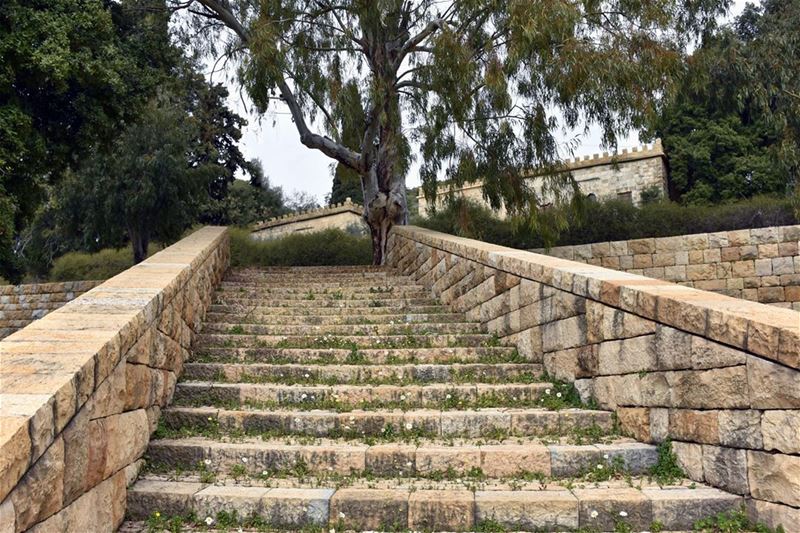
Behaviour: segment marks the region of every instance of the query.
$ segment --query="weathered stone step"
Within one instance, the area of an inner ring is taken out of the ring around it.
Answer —
[[[246,442],[221,442],[205,438],[196,437],[185,439],[164,439],[152,441],[147,452],[148,470],[159,472],[172,471],[190,472],[195,471],[213,472],[218,477],[230,477],[230,473],[244,471],[251,477],[272,477],[292,475],[302,469],[304,473],[324,478],[333,475],[360,477],[418,477],[439,478],[443,475],[497,478],[541,476],[548,478],[579,477],[605,470],[636,475],[646,473],[658,462],[658,452],[655,446],[622,439],[608,444],[571,445],[534,443],[520,444],[508,441],[498,444],[484,444],[476,441],[460,443],[456,446],[429,442],[379,444],[371,445],[335,441],[323,443],[287,444],[284,439],[250,440]]]
[[[256,299],[264,300],[279,299],[284,300],[323,301],[332,300],[336,301],[349,300],[389,300],[399,298],[409,299],[432,298],[430,291],[418,288],[409,289],[403,288],[397,288],[391,292],[383,292],[367,290],[356,290],[348,288],[339,290],[315,291],[307,289],[289,290],[276,290],[247,289],[243,288],[239,290],[215,291],[215,300],[222,301],[233,300],[245,298],[249,301]]]
[[[409,335],[482,333],[481,324],[473,322],[464,322],[397,324],[388,323],[370,324],[318,325],[304,324],[300,325],[236,323],[232,322],[214,322],[208,321],[203,327],[202,331],[207,334],[214,333],[244,335],[295,335],[313,336],[328,335],[346,336],[351,335],[373,335],[378,336],[401,335]]]
[[[387,297],[376,294],[359,294],[347,295],[340,298],[335,298],[330,295],[318,294],[311,298],[300,295],[277,295],[280,297],[274,297],[267,295],[249,295],[245,293],[215,293],[213,303],[228,305],[252,305],[257,302],[263,304],[280,307],[315,307],[319,306],[332,307],[397,307],[413,305],[440,305],[439,301],[433,298],[427,293],[410,293],[396,297]]]
[[[249,347],[304,348],[378,348],[382,347],[391,348],[437,348],[457,346],[470,347],[483,346],[495,342],[495,338],[489,334],[395,335],[374,336],[368,335],[334,335],[316,336],[294,335],[248,335],[205,333],[200,333],[196,340],[198,348],[212,346],[235,347],[245,348]]]
[[[298,307],[276,306],[269,302],[253,301],[253,302],[233,304],[220,304],[212,303],[209,308],[209,313],[247,313],[276,316],[320,316],[377,317],[390,314],[450,314],[450,309],[438,303],[434,305],[389,305],[391,301],[379,307],[367,305],[357,305],[337,307],[326,306],[322,307]]]
[[[482,362],[487,363],[503,363],[526,362],[513,347],[451,347],[429,348],[367,348],[354,351],[350,349],[312,348],[245,348],[204,346],[196,348],[192,360],[200,362],[256,362],[278,364],[330,364],[334,365],[363,364],[375,365],[408,363],[431,364],[466,363]]]
[[[212,485],[189,481],[140,480],[128,491],[128,516],[133,519],[146,520],[157,511],[165,516],[194,514],[199,525],[215,527],[218,518],[236,516],[244,522],[253,515],[274,528],[333,528],[337,530],[384,531],[407,529],[414,531],[470,531],[501,527],[513,531],[562,531],[582,529],[588,531],[647,531],[653,523],[660,523],[665,531],[684,531],[692,529],[696,521],[726,511],[739,510],[743,498],[706,486],[659,486],[634,478],[633,483],[642,485],[641,491],[619,482],[570,489],[554,484],[542,490],[532,487],[522,490],[484,489],[473,491],[466,487],[434,490],[392,486],[333,488],[275,488],[228,483]]]
[[[337,412],[329,410],[295,411],[278,409],[268,411],[219,409],[212,407],[171,407],[163,410],[162,419],[166,430],[184,433],[216,431],[255,434],[269,433],[278,435],[287,434],[345,438],[421,436],[430,437],[503,438],[510,436],[529,436],[560,435],[589,430],[599,433],[611,433],[614,428],[612,412],[583,409],[564,409],[556,411],[541,409],[514,409],[430,410],[423,409]]]
[[[230,312],[211,312],[206,315],[205,323],[222,322],[231,322],[240,324],[253,323],[259,324],[314,325],[376,324],[381,323],[404,324],[465,322],[465,315],[458,313],[435,313],[409,314],[391,313],[376,315],[372,313],[365,313],[359,314],[351,313],[331,315],[322,314],[318,315],[286,315],[267,313]]]
[[[179,405],[250,405],[269,404],[308,409],[317,408],[321,405],[338,404],[349,406],[396,404],[397,406],[451,408],[463,405],[483,404],[496,407],[512,404],[527,405],[539,400],[554,387],[549,383],[491,384],[452,384],[438,383],[422,385],[296,385],[245,383],[184,382],[177,384],[172,402]]]
[[[219,292],[237,292],[244,291],[269,294],[288,293],[308,294],[309,290],[315,293],[338,293],[363,292],[379,294],[395,294],[399,291],[427,291],[426,287],[411,280],[405,282],[397,281],[393,278],[387,278],[388,284],[382,280],[349,280],[346,284],[339,281],[324,282],[318,281],[310,281],[293,285],[288,285],[284,283],[266,282],[237,282],[223,281],[215,288]]]
[[[542,372],[542,365],[533,363],[455,364],[338,365],[266,364],[252,363],[248,364],[188,363],[184,365],[183,379],[197,381],[252,382],[312,383],[371,384],[385,384],[415,382],[461,383],[468,382],[508,382],[535,381]]]

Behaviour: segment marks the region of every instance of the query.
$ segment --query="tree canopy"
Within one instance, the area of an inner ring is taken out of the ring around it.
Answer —
[[[510,213],[534,220],[540,204],[567,204],[575,185],[556,177],[555,166],[564,149],[554,136],[560,127],[579,128],[592,122],[600,125],[605,144],[614,145],[620,131],[641,127],[657,108],[665,86],[681,69],[684,48],[691,37],[711,27],[728,2],[724,0],[704,0],[697,2],[664,1],[582,0],[558,3],[532,0],[467,0],[455,2],[396,0],[173,0],[173,6],[189,8],[194,31],[203,27],[201,45],[212,54],[224,54],[239,61],[239,78],[259,110],[264,111],[276,97],[288,106],[302,142],[358,173],[364,194],[364,216],[372,231],[375,263],[382,262],[387,230],[408,220],[405,180],[410,161],[412,140],[421,146],[421,175],[426,195],[435,195],[438,177],[443,174],[456,185],[483,178],[484,194],[494,208],[503,203]],[[360,105],[366,111],[357,146],[348,145],[335,110]],[[554,169],[542,188],[533,188],[523,177],[530,168]],[[358,88],[358,97],[348,107],[349,86]]]
[[[670,165],[669,185],[672,199],[688,203],[708,204],[745,198],[760,194],[785,194],[790,191],[797,176],[797,133],[798,101],[792,95],[798,92],[798,58],[800,54],[796,29],[800,23],[800,13],[795,2],[769,0],[760,7],[749,4],[734,23],[705,36],[702,45],[689,57],[687,73],[648,132],[662,138]],[[766,51],[767,44],[784,52]]]

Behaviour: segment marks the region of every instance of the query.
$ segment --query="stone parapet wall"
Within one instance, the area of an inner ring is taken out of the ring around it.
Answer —
[[[527,360],[543,363],[549,375],[573,382],[584,400],[594,399],[602,408],[614,409],[625,433],[650,443],[672,439],[677,457],[690,478],[745,496],[752,517],[772,525],[783,524],[787,532],[800,532],[800,313],[584,263],[497,246],[414,227],[395,227],[390,237],[387,264],[423,283],[455,310],[481,322],[505,342],[515,344]]]
[[[686,235],[658,238],[650,238],[556,247],[546,250],[539,249],[531,251],[665,280],[688,286],[764,303],[768,303],[800,310],[800,225]]]
[[[663,196],[667,194],[667,178],[666,157],[660,139],[652,144],[634,147],[630,150],[624,149],[614,155],[607,152],[562,161],[561,165],[565,172],[570,172],[577,184],[581,193],[597,200],[624,198],[637,205],[641,203],[643,191],[652,189],[660,191]],[[482,193],[483,182],[479,181],[466,184],[454,191],[446,184],[442,184],[437,194],[435,202],[437,208],[444,206],[447,196],[453,194],[489,206]],[[543,196],[543,201],[547,201],[546,195],[541,190],[542,182],[535,171],[530,173],[529,184]],[[430,205],[421,188],[418,195],[419,213],[424,216],[428,213]],[[494,213],[501,218],[506,218],[506,210],[502,208]]]
[[[333,228],[346,230],[354,226],[362,229],[365,234],[368,228],[362,217],[363,207],[352,202],[348,197],[345,202],[325,207],[302,212],[284,215],[256,225],[252,231],[252,236],[257,239],[264,240],[277,238],[296,233],[309,233]]]
[[[71,281],[63,282],[0,286],[0,339],[44,316],[51,311],[58,308],[101,283],[101,281]]]
[[[98,286],[0,342],[0,532],[37,531],[114,531],[124,518],[127,484],[135,477],[151,433],[155,430],[161,407],[169,402],[194,336],[211,301],[213,290],[230,262],[227,229],[207,226]]]

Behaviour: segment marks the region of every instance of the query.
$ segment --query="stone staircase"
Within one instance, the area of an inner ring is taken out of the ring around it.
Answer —
[[[742,498],[674,476],[669,451],[619,436],[612,413],[583,406],[571,385],[546,381],[540,363],[526,359],[440,303],[412,279],[373,267],[231,269],[220,286],[170,407],[164,410],[137,482],[129,490],[127,531],[173,529],[182,525],[218,528],[321,530],[635,531],[691,529],[696,520],[741,506]]]

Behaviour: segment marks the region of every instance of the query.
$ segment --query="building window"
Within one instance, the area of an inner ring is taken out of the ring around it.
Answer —
[[[632,203],[633,200],[631,191],[625,191],[627,192],[622,192],[617,194],[617,198],[620,200],[630,203]]]

